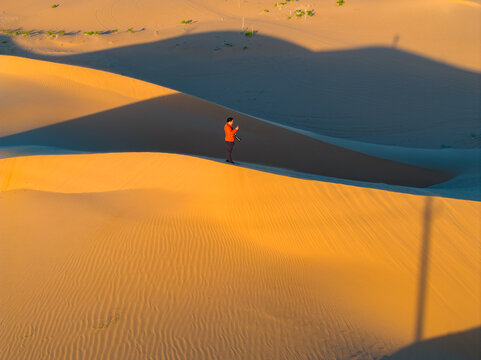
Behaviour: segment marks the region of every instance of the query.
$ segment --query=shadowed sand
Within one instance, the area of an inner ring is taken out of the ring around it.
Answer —
[[[478,327],[473,329],[443,336],[419,342],[398,351],[391,356],[383,357],[382,360],[427,360],[431,359],[436,360],[457,360],[461,359],[468,360],[476,360],[481,358],[481,328]]]
[[[480,148],[481,77],[479,73],[466,71],[397,49],[381,47],[314,52],[277,38],[259,35],[250,41],[236,31],[184,35],[172,39],[66,56],[44,56],[27,52],[19,54],[23,56],[99,69],[124,74],[176,90],[267,120],[324,135],[372,143],[419,148],[439,149],[443,147],[466,148]],[[213,51],[220,38],[236,45],[218,52]],[[247,51],[241,50],[244,45],[250,46]]]
[[[7,359],[48,357],[97,358],[323,358],[380,358],[414,342],[416,334],[418,287],[423,236],[428,226],[431,245],[423,321],[423,339],[476,326],[480,323],[479,220],[481,213],[480,203],[433,197],[429,224],[425,224],[426,197],[285,177],[175,154],[125,153],[18,157],[0,160],[0,288],[1,319],[0,332],[0,351]]]

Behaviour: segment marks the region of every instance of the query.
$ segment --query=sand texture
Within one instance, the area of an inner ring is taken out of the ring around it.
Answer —
[[[5,358],[309,358],[370,358],[387,354],[413,341],[420,325],[423,338],[452,333],[477,326],[480,322],[479,223],[481,208],[478,202],[423,197],[285,177],[178,155],[148,153],[19,157],[0,160],[1,218],[2,309],[1,346]],[[424,283],[425,301],[419,308],[420,292]]]
[[[480,360],[481,354],[481,2],[477,0],[346,0],[341,7],[335,0],[288,1],[275,7],[272,0],[207,0],[65,1],[49,4],[31,0],[0,1],[0,359],[287,359]],[[227,116],[234,116],[242,141],[233,148],[236,165],[226,164],[223,127]]]

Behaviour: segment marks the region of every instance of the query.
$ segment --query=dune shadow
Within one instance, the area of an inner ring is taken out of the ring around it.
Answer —
[[[481,327],[473,329],[417,342],[400,350],[393,354],[382,358],[382,360],[477,360],[481,359]]]
[[[454,175],[448,173],[430,170],[370,156],[332,145],[225,108],[184,94],[175,94],[139,102],[64,122],[0,138],[0,146],[20,146],[24,145],[47,146],[86,152],[166,152],[196,155],[219,158],[225,158],[225,149],[223,127],[228,116],[234,116],[241,127],[242,143],[236,145],[234,152],[234,160],[292,170],[305,173],[354,180],[418,187],[424,187],[445,181]]]
[[[36,54],[17,48],[12,52],[21,56],[83,66],[120,73],[181,91],[254,116],[324,135],[354,139],[376,143],[439,149],[443,146],[467,148],[480,146],[469,135],[480,131],[479,106],[481,74],[467,71],[395,48],[400,37],[394,37],[393,46],[315,52],[278,38],[257,34],[250,38],[239,32],[224,31],[185,35],[149,43],[121,47],[81,54],[49,56]]]

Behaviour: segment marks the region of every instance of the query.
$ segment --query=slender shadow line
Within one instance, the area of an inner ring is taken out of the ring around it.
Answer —
[[[415,335],[415,341],[417,342],[421,340],[423,335],[427,295],[428,273],[429,261],[430,241],[430,237],[432,214],[432,205],[433,201],[432,197],[426,197],[425,208],[423,217],[424,219],[424,223],[421,248],[419,282],[418,295]]]

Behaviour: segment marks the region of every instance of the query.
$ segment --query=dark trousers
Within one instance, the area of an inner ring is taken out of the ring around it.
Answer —
[[[226,141],[227,151],[227,160],[231,162],[232,162],[232,153],[234,146],[235,143],[234,142],[230,142]]]

